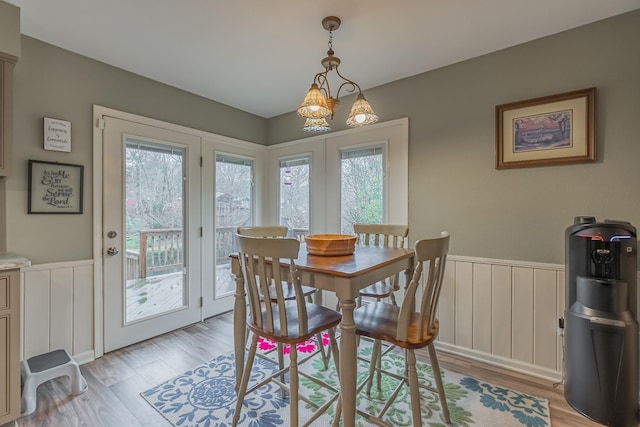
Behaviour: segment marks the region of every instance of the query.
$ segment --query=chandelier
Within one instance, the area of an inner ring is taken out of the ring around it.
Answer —
[[[303,130],[308,131],[324,131],[331,130],[326,118],[334,119],[335,109],[340,103],[339,99],[340,93],[343,88],[348,92],[353,93],[357,88],[358,96],[352,107],[346,122],[347,125],[352,127],[361,126],[377,122],[378,118],[363,95],[359,85],[341,74],[338,68],[341,62],[339,58],[335,56],[332,47],[332,33],[340,27],[341,21],[338,17],[330,16],[322,19],[322,27],[329,32],[329,36],[327,56],[320,62],[325,70],[315,75],[312,85],[297,111],[298,115],[306,118]],[[333,70],[341,80],[336,92],[332,94],[328,75]]]

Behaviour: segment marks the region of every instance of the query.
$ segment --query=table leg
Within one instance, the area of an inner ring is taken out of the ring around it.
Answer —
[[[244,360],[246,340],[246,304],[244,284],[242,273],[241,272],[235,275],[236,288],[234,308],[234,346],[235,358],[236,380],[236,384],[235,388],[237,392],[242,379],[242,376],[244,368]]]
[[[343,427],[351,427],[355,426],[356,405],[357,367],[357,350],[354,317],[354,311],[356,304],[354,299],[341,299],[340,303],[342,314],[342,320],[340,326],[340,373]]]
[[[405,277],[405,290],[407,289],[413,277],[414,268],[412,262],[412,265],[404,271]]]

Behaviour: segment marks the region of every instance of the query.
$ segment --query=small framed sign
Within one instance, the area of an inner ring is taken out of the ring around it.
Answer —
[[[78,165],[29,160],[28,193],[28,214],[81,214],[83,209],[83,165]]]
[[[44,117],[44,149],[49,150],[67,152],[71,152],[71,122],[62,120]]]

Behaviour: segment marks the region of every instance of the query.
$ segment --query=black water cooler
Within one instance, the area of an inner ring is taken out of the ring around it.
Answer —
[[[573,225],[566,229],[566,306],[564,327],[565,347],[565,398],[572,407],[589,418],[606,425],[617,427],[631,427],[638,425],[639,399],[639,377],[637,303],[637,275],[636,268],[637,246],[636,229],[628,222],[607,220],[597,223],[594,217],[576,217]]]

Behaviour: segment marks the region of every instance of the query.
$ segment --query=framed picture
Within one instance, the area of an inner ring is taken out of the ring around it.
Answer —
[[[503,169],[587,162],[596,161],[595,120],[595,109],[596,87],[582,90],[496,106],[496,169]]]
[[[43,117],[44,127],[43,131],[44,139],[44,149],[49,150],[65,152],[71,152],[71,122],[58,119]]]
[[[79,165],[29,160],[28,175],[28,214],[81,214],[83,209],[83,166]]]

